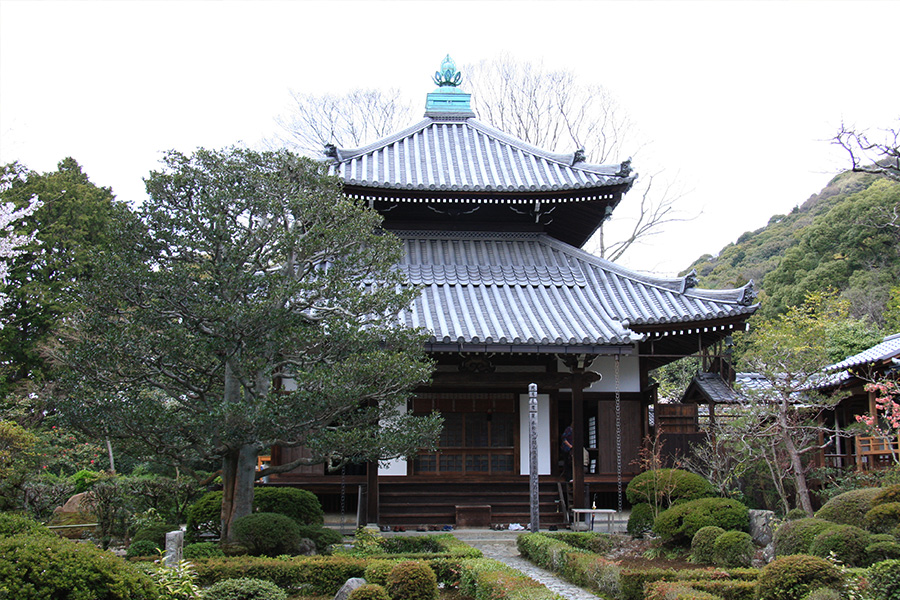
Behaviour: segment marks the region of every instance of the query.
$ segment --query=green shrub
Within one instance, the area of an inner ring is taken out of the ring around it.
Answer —
[[[383,586],[387,585],[387,578],[393,568],[400,561],[396,560],[375,559],[370,561],[367,565],[365,571],[364,578],[367,582],[377,584]]]
[[[303,587],[305,594],[333,596],[348,579],[354,577],[363,577],[366,565],[365,559],[346,556],[275,558],[242,556],[233,557],[202,559],[192,561],[197,574],[197,583],[204,587],[225,579],[247,577],[271,581],[283,589],[291,589]]]
[[[333,544],[340,544],[343,540],[343,536],[336,531],[319,525],[303,525],[298,528],[301,538],[306,538],[312,540],[315,544],[317,553],[322,554],[329,553]]]
[[[35,535],[43,535],[54,536],[53,532],[33,519],[23,516],[10,513],[0,513],[0,537],[5,537],[22,534]]]
[[[900,559],[900,545],[893,536],[886,534],[875,534],[871,536],[869,544],[865,549],[869,564],[873,564],[881,561],[895,559]]]
[[[864,488],[846,492],[832,498],[816,512],[815,517],[836,523],[856,526],[861,528],[865,528],[865,514],[873,508],[873,501],[881,492],[881,488]]]
[[[228,579],[217,583],[208,588],[201,593],[200,600],[287,600],[287,594],[275,584],[266,580],[247,578],[239,578],[237,579]]]
[[[611,550],[616,546],[616,540],[612,535],[603,533],[593,532],[553,532],[542,534],[549,538],[560,541],[576,548],[599,554],[605,554]]]
[[[872,500],[872,505],[876,506],[888,503],[900,502],[900,484],[896,484],[885,487],[879,488],[880,490],[874,497]]]
[[[807,513],[802,509],[798,508],[790,509],[785,516],[785,520],[788,521],[796,520],[806,518],[808,517]]]
[[[675,469],[659,469],[644,472],[635,477],[628,485],[626,489],[627,500],[633,505],[643,503],[665,507],[669,506],[677,501],[686,501],[715,496],[715,490],[711,483],[699,475],[686,471]]]
[[[159,597],[156,587],[148,577],[120,558],[91,544],[81,544],[62,538],[40,534],[36,535],[15,535],[0,539],[0,590],[10,599],[24,600],[37,599],[106,600],[155,600]]]
[[[647,600],[721,600],[720,597],[709,593],[697,590],[684,582],[660,581],[648,583],[644,597]]]
[[[401,554],[432,553],[438,552],[442,549],[434,539],[427,536],[420,536],[410,537],[397,536],[385,538],[382,544],[382,551],[389,554]]]
[[[836,525],[832,522],[817,518],[805,518],[787,522],[778,527],[774,535],[775,556],[784,556],[796,554],[809,554],[812,542],[817,535]]]
[[[318,500],[310,491],[293,488],[279,488],[261,487],[254,490],[253,512],[272,512],[285,515],[296,521],[298,525],[321,525],[324,520],[324,513]],[[213,491],[205,494],[187,509],[187,538],[196,541],[202,533],[216,537],[220,537],[222,495],[222,491]]]
[[[395,565],[388,575],[385,587],[390,597],[399,600],[436,600],[438,593],[437,579],[433,570],[425,563],[421,561],[404,561]]]
[[[640,503],[632,506],[631,511],[627,525],[627,533],[634,537],[640,537],[652,531],[654,521],[655,517],[653,507],[647,503]]]
[[[764,567],[761,571],[757,586],[758,600],[800,600],[809,592],[822,588],[841,589],[843,581],[839,569],[823,558],[806,555],[798,554],[778,558]]]
[[[103,473],[90,470],[80,470],[69,477],[69,481],[74,487],[74,493],[77,494],[88,491],[95,483],[103,477]]]
[[[380,585],[367,583],[357,588],[350,593],[348,600],[392,600],[383,586]]]
[[[620,577],[621,595],[624,600],[642,600],[644,597],[644,589],[646,584],[656,581],[672,581],[676,580],[676,571],[672,569],[651,568],[649,569],[633,569],[627,568],[622,570]]]
[[[666,543],[675,544],[689,544],[695,534],[704,526],[718,526],[726,530],[734,530],[745,531],[749,530],[749,511],[747,507],[738,501],[722,498],[702,498],[678,504],[660,513],[654,523],[654,532],[662,538]]]
[[[889,533],[900,524],[900,502],[888,502],[875,505],[865,514],[865,523],[866,529],[875,533]]]
[[[225,557],[224,553],[217,543],[211,542],[197,542],[199,543],[187,544],[183,550],[183,557],[186,559],[210,558],[217,557]]]
[[[755,551],[751,535],[742,531],[727,531],[719,536],[714,542],[713,549],[713,562],[716,566],[725,568],[750,567]]]
[[[828,588],[819,588],[804,596],[802,600],[843,600],[843,597],[841,593],[834,589]]]
[[[692,539],[691,544],[691,561],[699,563],[707,563],[711,564],[713,561],[713,547],[717,538],[726,532],[721,527],[713,526],[705,526],[698,530]]]
[[[836,525],[818,534],[810,546],[810,554],[824,558],[828,557],[833,553],[837,560],[850,567],[862,567],[868,564],[866,549],[870,542],[871,534],[864,530],[850,525]]]
[[[559,596],[539,583],[504,564],[492,559],[471,559],[462,561],[459,588],[459,594],[463,597],[478,600],[558,600]]]
[[[900,560],[887,560],[872,565],[868,570],[868,575],[874,600],[900,600]]]
[[[285,515],[293,519],[300,525],[321,525],[324,521],[324,512],[319,501],[315,495],[307,490],[287,487],[256,487],[254,493],[253,508],[254,512],[271,512]]]
[[[167,532],[178,530],[180,526],[167,524],[155,524],[139,529],[131,539],[131,543],[146,541],[151,541],[159,547],[164,547]]]
[[[294,520],[287,516],[276,513],[256,513],[235,519],[233,527],[236,541],[247,549],[251,555],[272,557],[284,554],[291,554],[295,553],[301,541],[300,528]]]
[[[130,544],[126,552],[126,557],[130,558],[139,557],[158,557],[161,546],[150,540],[145,540],[134,541]]]

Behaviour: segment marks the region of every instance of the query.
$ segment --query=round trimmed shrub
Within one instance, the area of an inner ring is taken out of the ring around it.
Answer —
[[[900,524],[900,502],[888,502],[875,505],[866,513],[865,518],[866,529],[876,533],[889,533]]]
[[[760,573],[757,586],[757,600],[801,600],[807,594],[821,588],[840,590],[843,582],[839,569],[825,559],[808,555],[799,554],[778,558],[764,567]]]
[[[691,560],[694,562],[711,564],[713,561],[713,547],[715,542],[718,537],[725,533],[725,530],[720,527],[714,526],[705,526],[698,530],[692,539],[691,544]]]
[[[330,553],[332,546],[336,544],[340,544],[343,540],[343,536],[335,530],[326,527],[314,525],[299,526],[300,537],[312,540],[315,545],[317,554],[326,554]]]
[[[868,564],[866,549],[870,542],[871,534],[863,529],[849,525],[836,525],[818,534],[810,546],[810,554],[824,558],[833,553],[839,562],[852,567],[862,567]]]
[[[655,516],[651,505],[647,503],[640,503],[632,506],[631,511],[627,525],[627,533],[634,537],[640,537],[652,531]]]
[[[423,561],[404,561],[395,565],[388,575],[385,588],[392,599],[414,600],[436,600],[438,593],[437,579],[433,570]]]
[[[785,516],[785,521],[796,520],[806,518],[808,517],[807,513],[801,508],[795,508],[790,510],[789,510]]]
[[[715,490],[711,483],[701,476],[687,471],[676,469],[657,469],[643,472],[635,477],[628,485],[626,489],[626,496],[630,504],[646,503],[666,507],[677,501],[686,501],[715,496]]]
[[[883,504],[896,502],[900,502],[900,484],[893,485],[880,488],[880,492],[873,498],[872,503],[873,506],[877,506]]]
[[[718,536],[713,545],[713,562],[716,566],[726,568],[749,568],[756,550],[749,533],[741,531],[728,531]]]
[[[397,560],[376,559],[369,562],[364,573],[364,578],[367,582],[384,586],[387,584],[388,576],[393,568],[398,564]]]
[[[324,512],[318,499],[313,493],[302,489],[286,487],[257,487],[254,493],[253,508],[254,512],[267,512],[283,514],[293,519],[300,525],[321,525],[324,521]]]
[[[868,576],[874,600],[896,600],[900,599],[900,560],[887,560],[872,565],[868,570]]]
[[[348,600],[392,600],[385,588],[377,584],[369,584],[367,583],[357,588],[350,593]]]
[[[866,548],[866,553],[869,565],[885,560],[900,559],[900,544],[891,534],[873,534],[870,538],[869,544]]]
[[[126,557],[130,558],[141,557],[158,557],[161,547],[151,540],[139,540],[130,544],[126,552]]]
[[[211,542],[197,542],[199,543],[188,544],[184,546],[183,553],[183,558],[188,559],[212,558],[225,557],[224,553],[217,543]]]
[[[296,522],[289,517],[276,513],[256,513],[235,519],[233,527],[236,541],[252,555],[273,557],[285,554],[293,554],[299,546],[301,540],[300,529]]]
[[[201,592],[200,600],[287,600],[286,592],[270,581],[250,578],[223,579]]]
[[[316,496],[308,491],[295,488],[274,488],[262,487],[254,489],[254,499],[252,508],[254,512],[271,512],[285,515],[293,519],[300,525],[321,525],[324,521],[324,512]],[[208,534],[216,537],[220,536],[223,491],[213,491],[205,494],[187,509],[187,538],[194,541],[198,540],[201,534]]]
[[[10,513],[0,513],[0,537],[5,537],[22,534],[56,536],[53,532],[36,521],[28,517]]]
[[[842,493],[832,498],[815,513],[815,517],[836,523],[856,526],[861,528],[865,528],[865,514],[873,508],[873,501],[881,492],[881,488],[863,488]]]
[[[655,521],[653,529],[666,543],[687,545],[701,528],[707,526],[718,526],[727,531],[732,530],[747,531],[749,527],[749,510],[745,505],[735,500],[723,498],[702,498],[675,505],[661,513]]]
[[[160,596],[157,587],[149,578],[123,559],[93,545],[79,543],[52,535],[16,535],[0,539],[0,588],[8,598],[24,599],[33,598],[89,598],[93,600],[155,600]]]
[[[816,518],[805,518],[786,522],[776,529],[774,536],[775,556],[784,556],[798,554],[809,554],[810,547],[815,537],[827,529],[836,526],[832,522]]]

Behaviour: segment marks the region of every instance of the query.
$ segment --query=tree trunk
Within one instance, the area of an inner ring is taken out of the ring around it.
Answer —
[[[223,486],[223,496],[221,516],[221,540],[227,543],[234,542],[234,535],[233,524],[236,519],[251,514],[254,492],[254,488],[258,451],[254,445],[243,445],[238,449],[230,450],[223,458],[223,468],[222,472]]]
[[[783,415],[779,415],[779,422],[781,426],[782,435],[782,439],[789,458],[795,483],[797,496],[800,502],[800,506],[809,517],[813,517],[814,513],[811,502],[810,495],[801,456],[792,438],[786,417]]]

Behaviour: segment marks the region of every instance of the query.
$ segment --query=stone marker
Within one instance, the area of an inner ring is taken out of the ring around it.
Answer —
[[[165,546],[164,565],[171,568],[177,567],[183,558],[183,546],[184,532],[180,530],[176,530],[166,533]]]

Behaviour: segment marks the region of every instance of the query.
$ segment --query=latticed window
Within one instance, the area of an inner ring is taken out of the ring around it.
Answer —
[[[429,408],[437,410],[437,404],[441,404],[444,425],[439,441],[438,452],[421,452],[414,463],[415,473],[422,475],[441,475],[446,476],[470,474],[512,474],[515,469],[516,418],[513,402],[504,402],[500,405],[495,401],[491,406],[506,409],[506,412],[490,412],[478,411],[479,406],[473,402],[450,401],[443,399],[438,401],[416,404],[417,412],[426,412]]]

